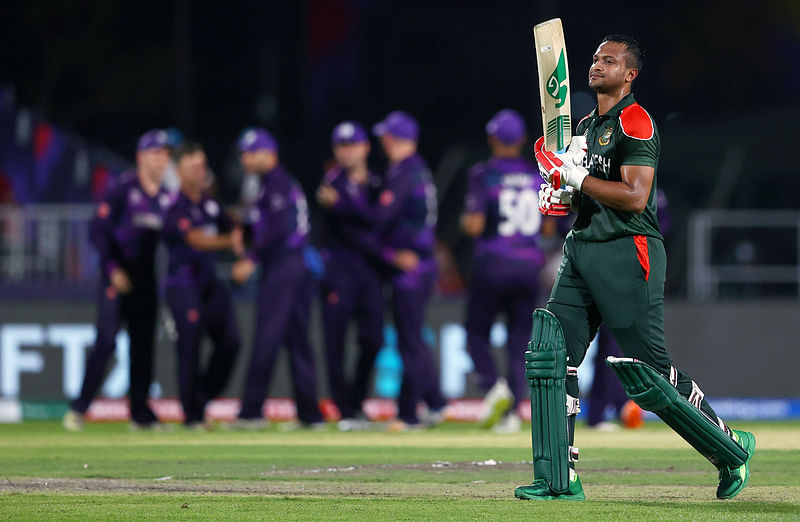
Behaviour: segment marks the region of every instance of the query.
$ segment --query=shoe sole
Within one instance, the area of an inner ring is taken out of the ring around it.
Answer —
[[[749,463],[755,453],[756,441],[755,436],[749,432],[737,432],[742,436],[747,438],[750,443],[749,451],[747,451],[748,456],[744,464],[745,468],[745,476],[740,487],[733,492],[726,496],[718,496],[719,499],[726,500],[731,499],[738,495],[742,491],[749,481],[750,473]]]

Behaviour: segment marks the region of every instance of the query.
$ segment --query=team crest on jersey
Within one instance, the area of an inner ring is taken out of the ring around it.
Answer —
[[[166,208],[170,205],[171,201],[170,195],[166,194],[162,194],[159,198],[159,204],[162,209]]]
[[[600,137],[598,141],[601,146],[604,146],[609,144],[610,140],[613,130],[612,128],[606,128],[602,135]]]
[[[395,197],[393,191],[389,190],[384,190],[381,194],[379,198],[380,204],[384,206],[390,206],[394,201]]]
[[[129,194],[128,198],[130,203],[134,205],[140,203],[142,199],[142,195],[140,191],[136,189],[132,189]]]

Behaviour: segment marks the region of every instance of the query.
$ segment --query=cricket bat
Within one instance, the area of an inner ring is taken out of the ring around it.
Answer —
[[[560,18],[555,18],[538,24],[533,27],[539,82],[539,88],[542,116],[543,134],[545,138],[544,149],[553,152],[563,152],[569,144],[572,135],[571,120],[570,88],[569,84],[568,65],[562,22]]]

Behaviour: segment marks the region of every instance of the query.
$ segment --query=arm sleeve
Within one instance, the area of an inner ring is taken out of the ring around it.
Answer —
[[[465,198],[464,213],[477,213],[486,214],[486,196],[483,184],[483,176],[484,168],[480,165],[476,165],[469,170],[468,175],[468,183],[467,192]]]
[[[89,241],[99,255],[101,269],[107,277],[113,270],[121,265],[121,256],[114,240],[114,230],[119,223],[126,203],[126,192],[124,187],[118,185],[111,188],[101,200],[98,205],[94,216],[89,223]]]
[[[659,137],[655,134],[649,139],[643,140],[623,135],[619,148],[621,160],[621,165],[631,165],[653,167],[657,166],[660,148]]]

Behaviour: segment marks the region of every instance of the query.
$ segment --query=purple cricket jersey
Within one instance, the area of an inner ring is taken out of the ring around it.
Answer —
[[[383,256],[379,233],[374,224],[362,219],[344,213],[334,212],[328,212],[329,233],[326,249],[331,255],[352,261],[354,263],[362,264],[364,259],[382,264],[386,261]],[[344,194],[357,208],[366,208],[370,203],[372,190],[380,186],[381,180],[370,172],[366,184],[360,185],[352,182],[349,178],[346,170],[336,165],[324,175],[324,182],[335,188],[340,194]]]
[[[280,165],[262,176],[260,192],[255,207],[251,208],[248,216],[253,228],[252,248],[249,257],[267,267],[276,259],[287,253],[294,252],[300,253],[306,245],[310,228],[307,202],[301,185]]]
[[[538,205],[538,192],[541,181],[537,167],[523,158],[502,158],[492,157],[488,161],[479,163],[473,166],[468,173],[468,188],[465,204],[465,213],[480,213],[485,215],[486,222],[483,234],[476,241],[474,253],[476,257],[491,256],[513,261],[524,261],[540,265],[544,263],[544,255],[539,246],[542,218]]]
[[[370,206],[365,202],[354,201],[348,197],[341,197],[335,208],[341,211],[354,214],[377,227],[380,231],[384,260],[391,260],[394,250],[405,249],[416,251],[421,261],[416,271],[397,274],[394,279],[394,284],[402,286],[416,286],[422,277],[426,277],[435,272],[436,267],[433,253],[437,215],[436,189],[427,164],[417,153],[389,167],[386,173],[383,187],[378,196],[376,204]]]
[[[155,270],[154,263],[155,253],[163,225],[166,212],[171,203],[171,198],[163,188],[152,198],[142,188],[135,170],[122,173],[100,202],[95,215],[90,224],[90,241],[99,254],[102,269],[107,277],[115,267],[120,267],[129,272],[153,274]]]
[[[214,279],[216,252],[196,250],[186,242],[185,235],[191,229],[200,229],[206,234],[212,236],[229,233],[233,228],[233,222],[224,211],[218,201],[212,197],[203,195],[197,203],[181,192],[167,212],[164,228],[164,237],[169,253],[169,261],[166,282],[171,285],[192,286],[203,287]]]

